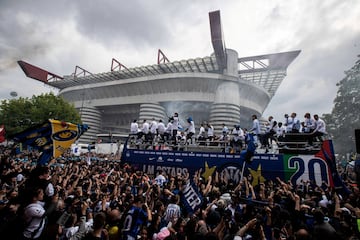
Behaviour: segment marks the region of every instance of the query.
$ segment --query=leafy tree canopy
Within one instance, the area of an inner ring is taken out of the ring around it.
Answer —
[[[10,136],[20,132],[32,126],[41,124],[49,119],[55,119],[75,123],[81,123],[80,115],[73,105],[64,100],[62,97],[54,95],[54,93],[48,93],[35,96],[35,95],[31,98],[22,98],[7,100],[3,100],[0,105],[0,123],[5,125],[7,136]]]
[[[327,130],[333,139],[334,141],[335,152],[341,155],[345,155],[348,153],[355,153],[355,129],[360,129],[360,60],[358,60],[352,68],[345,72],[345,77],[336,85],[339,87],[336,98],[334,100],[334,105],[331,114],[326,114],[324,118],[327,125]]]

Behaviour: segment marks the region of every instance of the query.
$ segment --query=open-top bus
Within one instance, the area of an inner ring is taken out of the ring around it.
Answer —
[[[201,146],[194,144],[184,146],[181,150],[177,149],[170,150],[169,147],[142,145],[136,144],[136,140],[132,137],[125,142],[121,157],[121,161],[130,165],[134,168],[140,170],[149,175],[155,175],[160,169],[171,175],[182,174],[192,174],[199,170],[201,171],[203,177],[207,177],[211,175],[216,171],[228,179],[238,183],[244,175],[252,174],[253,180],[253,185],[272,179],[280,178],[281,180],[297,184],[303,181],[310,181],[320,186],[325,183],[336,188],[342,188],[343,184],[337,172],[334,152],[332,140],[325,140],[322,142],[318,142],[314,148],[310,149],[306,147],[308,135],[304,134],[287,134],[282,146],[279,148],[277,153],[259,153],[258,149],[254,149],[253,137],[247,143],[247,148],[236,154],[227,153],[219,144],[218,150],[212,146],[209,151],[206,146]],[[250,145],[252,149],[248,149]]]

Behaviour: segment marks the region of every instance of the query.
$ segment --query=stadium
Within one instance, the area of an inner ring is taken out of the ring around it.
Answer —
[[[93,74],[77,66],[73,74],[61,77],[23,61],[18,62],[27,76],[59,89],[59,94],[74,105],[79,111],[82,121],[90,126],[90,130],[81,137],[81,142],[92,142],[97,133],[119,133],[128,134],[130,123],[135,119],[141,120],[162,119],[166,124],[169,116],[178,112],[183,125],[187,117],[192,117],[197,127],[202,121],[210,122],[218,132],[221,128],[223,123],[230,127],[240,123],[242,127],[249,127],[252,113],[261,116],[283,80],[287,74],[287,69],[291,62],[299,55],[300,50],[246,57],[239,57],[236,51],[225,47],[221,28],[220,11],[209,12],[211,38],[214,52],[209,56],[170,62],[162,51],[158,50],[158,64],[127,68],[114,58],[112,61],[111,70],[108,72]]]

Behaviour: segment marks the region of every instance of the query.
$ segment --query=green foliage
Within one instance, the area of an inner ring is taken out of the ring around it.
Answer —
[[[80,115],[73,105],[67,102],[61,97],[57,96],[52,93],[48,93],[37,96],[33,96],[32,98],[23,98],[7,100],[3,100],[0,105],[0,123],[5,125],[7,136],[15,134],[35,125],[41,124],[49,119],[55,119],[75,123],[81,123]]]
[[[355,152],[355,138],[354,129],[360,129],[360,60],[358,60],[352,68],[344,73],[347,75],[336,85],[339,87],[336,98],[334,100],[334,106],[331,114],[325,115],[324,119],[327,123],[327,130],[334,140],[335,152],[339,154],[344,155],[351,152]]]

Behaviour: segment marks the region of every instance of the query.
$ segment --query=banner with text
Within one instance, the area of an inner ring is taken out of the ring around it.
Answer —
[[[38,160],[38,164],[44,165],[49,161],[51,157],[57,158],[63,153],[88,129],[87,125],[77,124],[55,120],[49,119],[48,121],[38,126],[30,128],[22,132],[17,134],[13,137],[14,141],[19,142],[37,149],[42,153]]]

